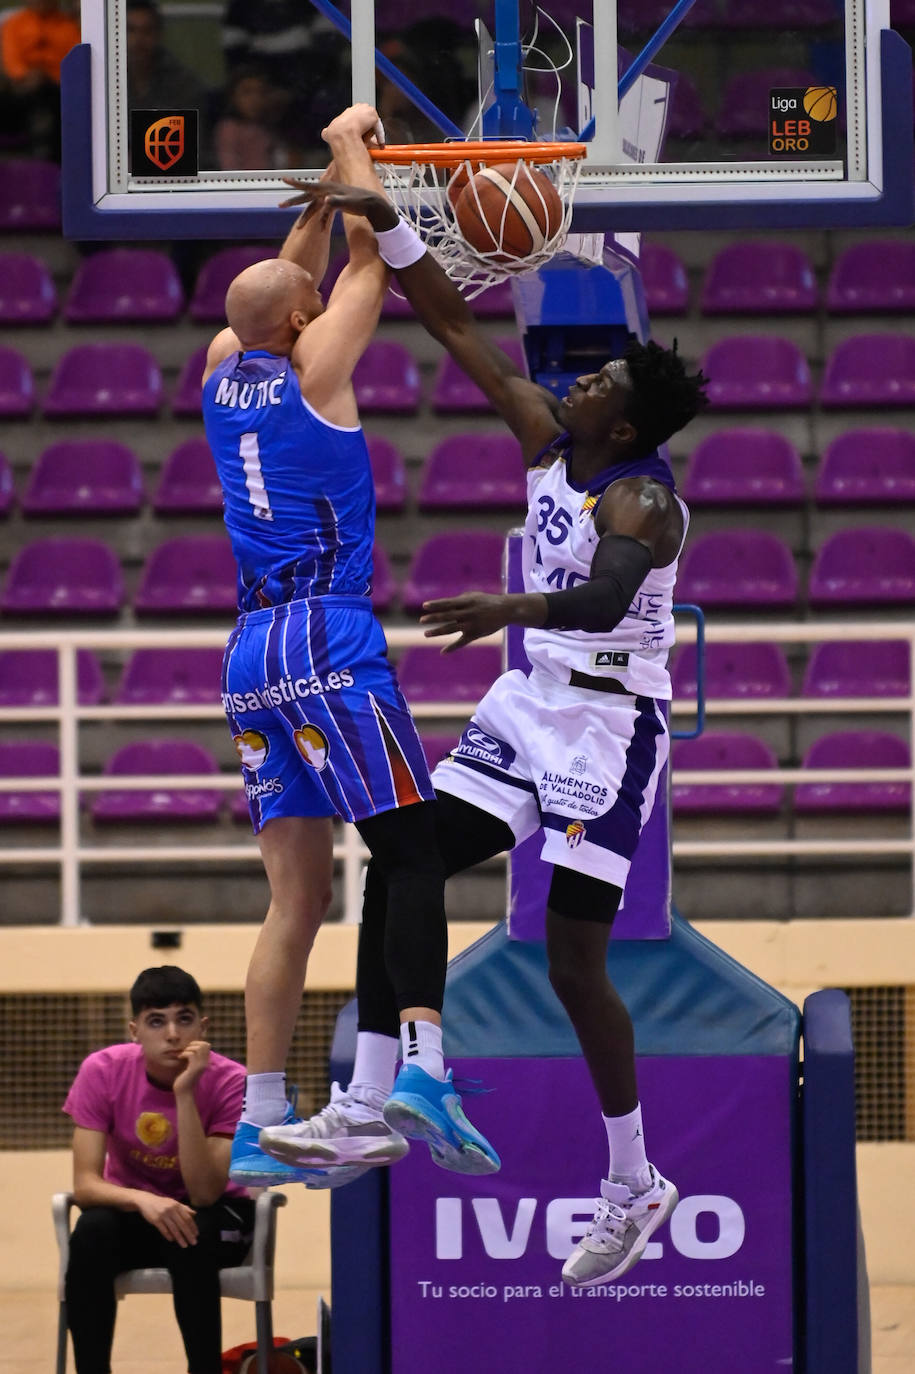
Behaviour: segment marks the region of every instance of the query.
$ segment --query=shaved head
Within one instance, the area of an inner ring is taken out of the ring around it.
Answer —
[[[287,260],[269,259],[253,264],[238,275],[229,286],[226,297],[226,312],[228,323],[244,346],[250,347],[275,338],[288,326],[291,314],[299,309],[308,319],[314,315],[315,288],[311,275],[301,267]]]

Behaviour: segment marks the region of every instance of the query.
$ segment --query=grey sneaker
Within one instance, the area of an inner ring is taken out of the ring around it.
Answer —
[[[562,1270],[562,1279],[572,1287],[585,1287],[615,1279],[634,1266],[641,1256],[651,1235],[672,1213],[679,1199],[676,1188],[659,1174],[653,1166],[649,1166],[653,1185],[646,1193],[632,1194],[626,1185],[614,1183],[606,1179],[601,1181],[601,1197],[597,1199],[594,1220],[580,1243],[571,1253]]]
[[[380,1107],[364,1101],[358,1094],[343,1091],[335,1082],[332,1086],[330,1103],[310,1119],[286,1125],[269,1126],[261,1130],[259,1141],[261,1149],[274,1158],[301,1167],[304,1160],[311,1167],[358,1164],[366,1166],[388,1165],[402,1158],[410,1150],[407,1140],[385,1122]]]

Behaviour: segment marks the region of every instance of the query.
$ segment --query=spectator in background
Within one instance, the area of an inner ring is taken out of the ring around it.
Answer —
[[[222,170],[251,170],[270,169],[289,165],[289,145],[281,139],[276,121],[278,93],[273,90],[264,72],[258,67],[240,66],[232,72],[226,87],[226,111],[215,125],[214,136],[217,166]]]
[[[174,965],[143,970],[130,989],[130,1041],[91,1053],[82,1063],[62,1109],[73,1119],[73,1193],[81,1214],[72,1233],[66,1283],[67,1311],[78,1374],[95,1374],[109,1369],[116,1310],[115,1275],[131,1268],[166,1267],[171,1275],[175,1310],[191,1374],[220,1374],[222,1367],[219,1268],[242,1264],[250,1247],[255,1204],[245,1189],[228,1182],[231,1139],[241,1107],[245,1071],[241,1065],[210,1050],[199,987],[192,976]]]
[[[156,0],[126,0],[126,33],[128,104],[130,109],[196,109],[199,113],[199,166],[212,166],[207,118],[209,101],[208,92],[196,75],[165,47],[163,19]]]
[[[0,116],[6,132],[21,132],[31,155],[59,161],[61,132],[60,95],[60,70],[62,59],[81,38],[78,20],[58,7],[57,0],[26,0],[25,6],[10,13],[0,28],[0,50],[5,81],[0,104]]]
[[[349,100],[348,45],[332,24],[304,0],[261,0],[253,6],[249,0],[228,0],[223,23],[223,50],[229,75],[238,67],[255,65],[263,72],[274,93],[272,115],[277,127],[301,131],[301,143],[324,165],[326,150],[320,132]]]

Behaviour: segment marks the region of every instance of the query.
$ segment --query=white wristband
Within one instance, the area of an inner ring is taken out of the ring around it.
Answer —
[[[426,247],[421,238],[405,220],[400,219],[397,225],[389,230],[376,232],[380,256],[387,265],[395,269],[407,267],[420,259],[426,253]]]

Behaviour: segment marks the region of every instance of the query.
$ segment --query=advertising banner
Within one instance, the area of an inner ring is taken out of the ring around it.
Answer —
[[[455,1077],[485,1080],[486,1092],[468,1099],[471,1116],[503,1156],[501,1173],[476,1179],[435,1168],[427,1152],[417,1148],[390,1172],[391,1374],[544,1374],[578,1369],[644,1374],[773,1374],[793,1367],[791,1123],[792,1065],[787,1055],[644,1057],[638,1062],[648,1155],[679,1190],[679,1206],[650,1242],[641,1261],[620,1279],[577,1291],[560,1281],[562,1264],[592,1218],[600,1179],[607,1169],[606,1137],[585,1065],[578,1059],[495,1059],[456,1061]]]

